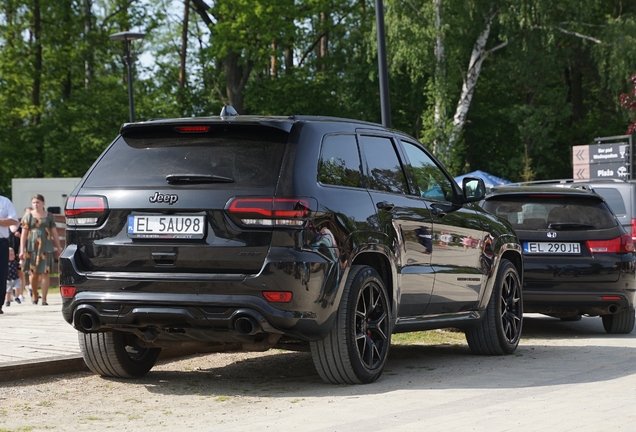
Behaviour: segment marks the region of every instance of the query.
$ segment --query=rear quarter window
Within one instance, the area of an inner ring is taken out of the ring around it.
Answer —
[[[355,135],[329,135],[324,138],[322,145],[318,171],[318,181],[323,184],[352,187],[362,187],[362,174],[360,156]]]
[[[167,186],[166,176],[176,174],[215,175],[232,178],[232,183],[215,183],[215,187],[230,188],[256,186],[275,186],[277,181],[288,136],[286,132],[264,127],[243,127],[242,129],[224,126],[202,134],[180,134],[168,128],[135,132],[125,136],[120,136],[104,154],[86,180],[85,187],[148,187]],[[209,187],[209,184],[193,184],[192,187]]]

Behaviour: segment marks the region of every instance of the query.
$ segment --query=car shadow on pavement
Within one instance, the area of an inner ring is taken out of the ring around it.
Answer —
[[[228,362],[219,365],[207,366],[211,358],[206,355],[172,363],[164,363],[160,370],[154,369],[145,377],[134,381],[154,393],[166,393],[264,397],[314,397],[351,396],[389,392],[402,389],[517,389],[601,382],[636,374],[636,335],[609,335],[604,332],[600,319],[586,318],[578,322],[563,322],[554,318],[538,316],[525,319],[523,337],[516,352],[507,356],[474,356],[466,344],[421,345],[392,345],[385,371],[377,382],[367,385],[333,385],[323,382],[315,370],[309,353],[287,352],[274,350],[251,357],[235,359],[228,353]]]

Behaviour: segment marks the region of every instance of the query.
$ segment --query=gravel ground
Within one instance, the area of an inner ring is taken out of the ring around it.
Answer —
[[[465,343],[433,345],[393,345],[385,374],[376,383],[362,386],[336,386],[324,383],[315,371],[309,353],[272,350],[262,353],[230,352],[202,355],[161,362],[144,378],[132,380],[104,378],[87,373],[67,374],[0,385],[0,431],[159,430],[284,430],[323,431],[388,430],[539,430],[543,429],[572,430],[582,427],[633,430],[636,377],[636,335],[609,336],[604,334],[599,319],[585,318],[580,323],[562,323],[556,319],[526,319],[523,341],[515,354],[503,357],[473,356]]]

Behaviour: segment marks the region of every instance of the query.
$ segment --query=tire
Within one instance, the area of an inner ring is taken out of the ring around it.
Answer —
[[[134,345],[134,336],[128,336],[121,332],[113,331],[109,332],[86,333],[78,332],[79,345],[85,362],[91,371],[99,375],[120,378],[134,378],[143,376],[154,366],[162,348],[144,348]]]
[[[601,316],[605,331],[609,334],[628,334],[632,332],[635,322],[635,311],[634,307],[623,309],[623,310],[615,314]]]
[[[516,267],[509,261],[503,258],[500,263],[492,293],[482,320],[478,325],[466,331],[466,337],[470,348],[474,353],[484,355],[501,355],[513,353],[517,348],[521,334],[523,318],[523,312],[522,289]]]
[[[336,313],[336,319],[329,335],[323,340],[310,343],[313,362],[318,373],[326,382],[336,384],[366,384],[376,381],[382,373],[387,360],[391,338],[391,320],[390,305],[386,288],[378,273],[368,266],[353,266],[346,281],[340,304]]]
[[[565,317],[561,317],[560,320],[566,322],[576,322],[581,320],[582,319],[582,315],[578,314],[576,315]]]

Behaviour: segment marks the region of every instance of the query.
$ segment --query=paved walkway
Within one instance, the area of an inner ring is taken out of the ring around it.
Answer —
[[[34,305],[29,301],[19,304],[12,302],[10,307],[3,306],[4,314],[0,315],[0,376],[0,381],[9,381],[22,378],[50,373],[69,372],[75,370],[86,370],[79,348],[76,330],[64,321],[61,312],[61,299],[59,294],[52,294],[48,296],[48,306]]]
[[[77,336],[77,331],[63,319],[61,311],[62,301],[59,293],[48,295],[48,306],[34,305],[28,300],[22,304],[11,303],[9,307],[3,306],[3,312],[0,316],[0,373],[0,382],[15,381],[27,378],[56,374],[89,370],[82,357]],[[160,360],[190,355],[198,353],[207,353],[237,349],[234,345],[219,346],[173,348],[162,350]]]

